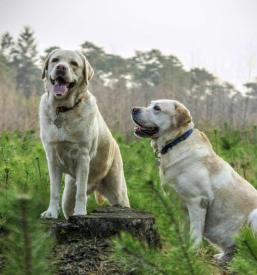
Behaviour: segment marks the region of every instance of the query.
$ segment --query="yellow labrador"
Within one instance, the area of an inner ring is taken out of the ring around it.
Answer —
[[[50,179],[50,203],[48,209],[40,215],[44,218],[57,218],[59,211],[59,204],[62,174],[65,174],[65,186],[62,198],[62,208],[65,219],[72,215],[87,215],[86,206],[87,194],[96,191],[108,199],[111,204],[129,207],[129,203],[126,184],[124,176],[122,160],[118,145],[112,136],[98,109],[95,98],[87,89],[88,83],[93,75],[93,69],[83,55],[78,52],[63,50],[56,50],[49,54],[44,66],[42,78],[45,79],[45,84],[46,90],[41,99],[39,111],[40,121],[40,135],[46,154]]]
[[[152,146],[159,156],[160,160],[160,173],[161,177],[168,185],[172,186],[185,202],[188,209],[190,221],[190,228],[195,247],[200,245],[203,237],[207,239],[218,246],[223,252],[216,257],[221,261],[226,260],[232,253],[234,245],[234,237],[239,231],[242,225],[248,222],[252,225],[253,230],[257,232],[257,190],[237,173],[233,169],[230,165],[215,153],[206,135],[195,128],[189,111],[184,105],[177,101],[173,100],[158,100],[153,102],[147,107],[136,107],[132,108],[132,117],[136,125],[135,134],[140,137],[148,137],[152,139]]]

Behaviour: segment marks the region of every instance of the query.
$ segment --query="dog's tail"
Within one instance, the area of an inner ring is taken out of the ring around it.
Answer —
[[[255,209],[250,213],[248,218],[248,222],[250,225],[253,231],[257,233],[257,208]]]
[[[99,205],[103,205],[105,201],[105,197],[97,191],[94,192],[95,196],[95,199],[97,204]]]

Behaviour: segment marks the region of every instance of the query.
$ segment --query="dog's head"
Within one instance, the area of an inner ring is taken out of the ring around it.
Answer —
[[[55,50],[49,54],[44,64],[42,75],[42,79],[46,79],[46,85],[48,91],[53,93],[54,97],[58,99],[66,98],[77,87],[83,85],[87,85],[89,81],[93,76],[93,70],[91,66],[84,56],[80,53],[76,51],[63,50]]]
[[[135,130],[135,134],[140,137],[147,137],[151,138],[156,139],[168,132],[176,130],[185,127],[192,122],[192,118],[188,109],[181,103],[177,101],[173,100],[157,100],[152,102],[148,107],[133,107],[131,113],[132,111],[132,118],[136,125]]]

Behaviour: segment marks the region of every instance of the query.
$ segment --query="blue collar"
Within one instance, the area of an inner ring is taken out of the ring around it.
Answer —
[[[167,144],[162,148],[160,152],[162,155],[167,153],[169,149],[170,150],[171,149],[179,143],[185,140],[192,134],[193,130],[194,129],[191,129],[187,131],[183,134],[171,142]]]

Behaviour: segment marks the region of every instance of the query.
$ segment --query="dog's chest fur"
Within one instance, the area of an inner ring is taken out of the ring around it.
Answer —
[[[40,119],[41,137],[46,151],[50,147],[54,154],[59,166],[62,167],[63,172],[67,173],[74,176],[77,165],[77,160],[79,162],[80,156],[88,152],[91,158],[93,158],[96,152],[97,134],[98,129],[96,121],[97,117],[96,118],[97,113],[95,111],[93,102],[82,103],[79,107],[67,112],[59,114],[62,122],[60,128],[56,127],[54,120],[56,119],[56,115],[53,109],[48,106],[46,99],[42,98],[40,112]]]
[[[192,197],[197,196],[209,197],[212,193],[210,183],[206,183],[204,179],[208,178],[208,171],[202,167],[202,161],[201,161],[204,156],[209,154],[209,149],[201,147],[189,149],[188,147],[183,144],[178,144],[175,148],[163,155],[161,159],[160,172],[165,183],[172,186],[180,195],[180,196],[186,200]]]

